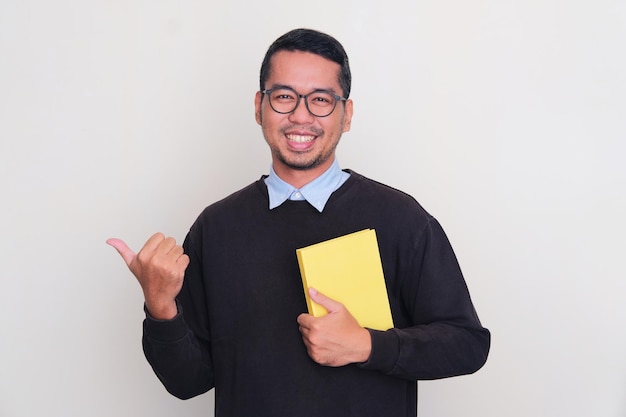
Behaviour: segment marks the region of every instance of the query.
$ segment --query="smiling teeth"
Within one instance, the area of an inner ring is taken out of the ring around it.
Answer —
[[[308,136],[298,135],[287,135],[287,138],[291,141],[299,143],[303,143],[312,141],[315,137],[316,136]]]

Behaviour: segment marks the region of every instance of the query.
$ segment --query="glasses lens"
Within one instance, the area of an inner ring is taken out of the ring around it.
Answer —
[[[319,117],[324,117],[329,115],[334,109],[336,104],[336,100],[334,95],[328,92],[324,91],[318,91],[312,93],[308,95],[307,100],[307,104],[310,112],[315,115]]]
[[[276,112],[283,113],[289,113],[294,110],[298,102],[298,96],[295,91],[290,89],[282,88],[272,90],[269,96],[271,106]]]

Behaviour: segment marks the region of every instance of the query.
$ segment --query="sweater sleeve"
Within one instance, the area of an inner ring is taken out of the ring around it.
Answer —
[[[392,376],[413,380],[429,380],[473,373],[482,367],[486,361],[490,345],[490,332],[481,325],[472,303],[468,289],[451,246],[443,230],[437,221],[431,218],[423,231],[411,245],[411,252],[403,253],[399,262],[398,279],[393,287],[399,303],[394,312],[395,328],[385,331],[370,330],[372,341],[372,350],[369,360],[359,366],[365,369],[376,370]]]
[[[214,378],[211,354],[208,341],[208,331],[201,330],[202,324],[197,323],[193,310],[202,309],[201,296],[196,301],[201,304],[187,312],[183,311],[180,300],[186,300],[190,293],[197,292],[201,281],[201,262],[191,242],[191,232],[187,237],[184,244],[185,252],[190,256],[190,263],[185,273],[185,281],[177,300],[178,314],[171,320],[157,320],[153,318],[146,312],[143,328],[143,347],[145,356],[157,376],[170,394],[182,399],[187,399],[202,394],[214,387]],[[185,313],[191,314],[192,321],[185,320]]]

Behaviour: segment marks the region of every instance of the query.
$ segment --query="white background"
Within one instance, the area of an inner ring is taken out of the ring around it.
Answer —
[[[275,38],[294,27],[313,27],[333,34],[344,44],[351,58],[355,112],[352,131],[344,136],[338,153],[341,165],[411,193],[442,222],[457,252],[480,317],[494,335],[489,363],[475,375],[420,384],[419,416],[440,417],[463,416],[497,417],[626,416],[626,276],[623,262],[626,249],[626,3],[608,0],[412,1],[319,0],[315,2],[268,1],[62,0],[0,0],[0,417],[61,416],[212,416],[213,393],[184,402],[167,395],[143,358],[140,344],[142,312],[141,290],[114,250],[103,243],[109,237],[121,237],[136,249],[156,230],[181,239],[203,207],[250,183],[269,170],[270,156],[254,119],[253,96],[258,87],[258,70],[266,49]]]

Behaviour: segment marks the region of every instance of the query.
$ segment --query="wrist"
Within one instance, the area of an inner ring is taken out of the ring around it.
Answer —
[[[355,351],[354,363],[363,363],[368,361],[370,357],[372,349],[372,342],[370,332],[366,329],[362,327],[359,337],[357,347]]]
[[[153,319],[158,320],[171,320],[178,315],[178,309],[175,300],[173,300],[170,302],[162,303],[164,302],[157,303],[146,300],[145,305],[147,312]]]

